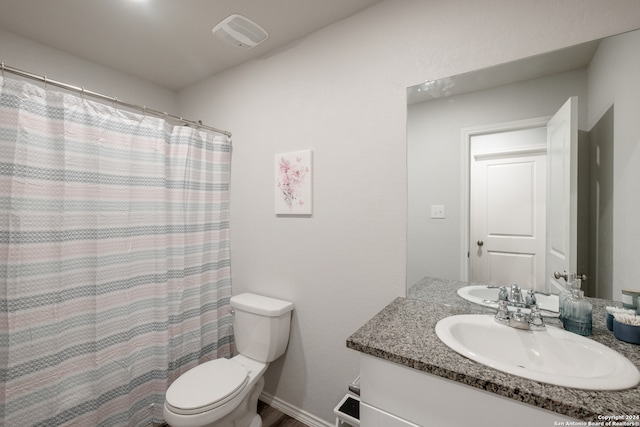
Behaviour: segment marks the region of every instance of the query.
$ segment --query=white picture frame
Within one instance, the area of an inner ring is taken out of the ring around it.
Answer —
[[[298,151],[274,155],[275,187],[274,197],[275,215],[312,215],[312,190],[313,154],[311,150]]]

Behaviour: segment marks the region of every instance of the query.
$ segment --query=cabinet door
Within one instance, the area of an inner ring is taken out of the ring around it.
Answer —
[[[360,403],[360,425],[364,427],[421,427],[417,425],[371,406],[364,403]]]
[[[494,427],[498,425],[507,425],[511,427],[548,426],[559,425],[558,421],[575,421],[579,425],[578,420],[570,417],[543,409],[447,379],[361,353],[361,427],[429,426],[464,427]]]

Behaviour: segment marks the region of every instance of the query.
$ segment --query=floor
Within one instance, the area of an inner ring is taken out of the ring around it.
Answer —
[[[267,405],[261,401],[258,401],[258,413],[261,417],[263,421],[263,427],[308,427],[307,425],[290,417],[274,408]]]
[[[299,421],[260,401],[258,401],[258,406],[257,411],[263,421],[262,427],[308,427],[307,425]],[[170,427],[166,424],[158,425],[153,423],[153,427]]]

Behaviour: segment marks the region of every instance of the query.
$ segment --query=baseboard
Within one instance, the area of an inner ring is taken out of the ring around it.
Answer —
[[[259,399],[270,406],[295,419],[312,427],[334,427],[334,425],[323,420],[309,413],[263,391]]]

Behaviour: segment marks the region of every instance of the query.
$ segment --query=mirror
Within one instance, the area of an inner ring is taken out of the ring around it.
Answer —
[[[471,192],[469,135],[499,134],[503,136],[512,130],[526,128],[526,124],[547,120],[571,97],[578,96],[578,217],[577,270],[590,278],[582,286],[587,296],[620,301],[622,289],[640,290],[635,266],[640,238],[640,159],[640,30],[525,59],[435,81],[428,81],[407,89],[407,168],[408,174],[407,297],[413,297],[410,289],[426,277],[474,282],[473,254],[483,248],[472,237]]]

